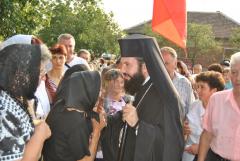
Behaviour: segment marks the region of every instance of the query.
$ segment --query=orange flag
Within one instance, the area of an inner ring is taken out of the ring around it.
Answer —
[[[158,33],[176,44],[182,48],[186,48],[187,27],[186,18],[186,0],[154,0],[153,14],[152,23],[152,29],[153,31]]]

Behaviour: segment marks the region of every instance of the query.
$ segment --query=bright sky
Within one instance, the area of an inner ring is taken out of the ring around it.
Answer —
[[[105,11],[108,12],[112,11],[114,14],[114,20],[124,29],[138,24],[151,19],[152,17],[153,4],[153,0],[102,0],[104,5],[103,6]],[[187,6],[187,11],[202,11],[207,12],[209,11],[214,12],[219,11],[223,13],[229,17],[240,23],[240,1],[238,0],[186,0]]]

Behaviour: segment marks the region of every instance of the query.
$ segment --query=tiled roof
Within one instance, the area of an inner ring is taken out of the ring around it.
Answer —
[[[223,39],[224,38],[229,38],[231,34],[233,28],[240,27],[240,23],[232,19],[221,12],[217,11],[218,12],[197,12],[189,11],[187,14],[187,19],[188,23],[207,24],[208,24],[212,25],[215,36],[217,38]],[[143,33],[143,29],[145,24],[151,24],[151,20],[147,21],[132,27],[125,30],[128,33]]]

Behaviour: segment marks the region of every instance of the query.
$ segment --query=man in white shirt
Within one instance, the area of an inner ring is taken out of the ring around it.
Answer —
[[[189,110],[191,104],[195,99],[191,83],[187,78],[180,74],[176,71],[177,67],[177,54],[175,50],[173,48],[169,47],[162,47],[161,50],[162,55],[167,71],[168,72],[171,79],[180,96],[181,99],[185,110],[185,114],[187,114]]]
[[[65,33],[66,34],[61,34],[58,38],[58,43],[64,45],[65,45],[66,48],[68,53],[67,54],[67,60],[65,66],[65,70],[66,70],[71,67],[77,64],[85,64],[89,69],[89,66],[86,60],[82,58],[78,57],[74,54],[75,46],[75,40],[73,36],[71,34]]]

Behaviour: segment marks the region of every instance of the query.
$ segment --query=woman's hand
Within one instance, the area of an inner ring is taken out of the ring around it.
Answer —
[[[103,112],[101,112],[100,114],[99,112],[99,117],[100,121],[98,123],[94,118],[92,119],[93,133],[96,132],[100,132],[107,124],[105,117]]]
[[[198,150],[199,144],[193,144],[189,146],[190,147],[185,148],[185,152],[186,151],[191,154],[195,155],[198,154]]]
[[[51,131],[48,125],[45,121],[41,121],[36,127],[35,125],[35,130],[34,134],[38,136],[38,137],[44,141],[44,140],[48,139],[51,135]]]
[[[191,129],[189,125],[188,121],[184,121],[183,127],[183,131],[184,135],[185,135],[189,136],[191,133]]]

